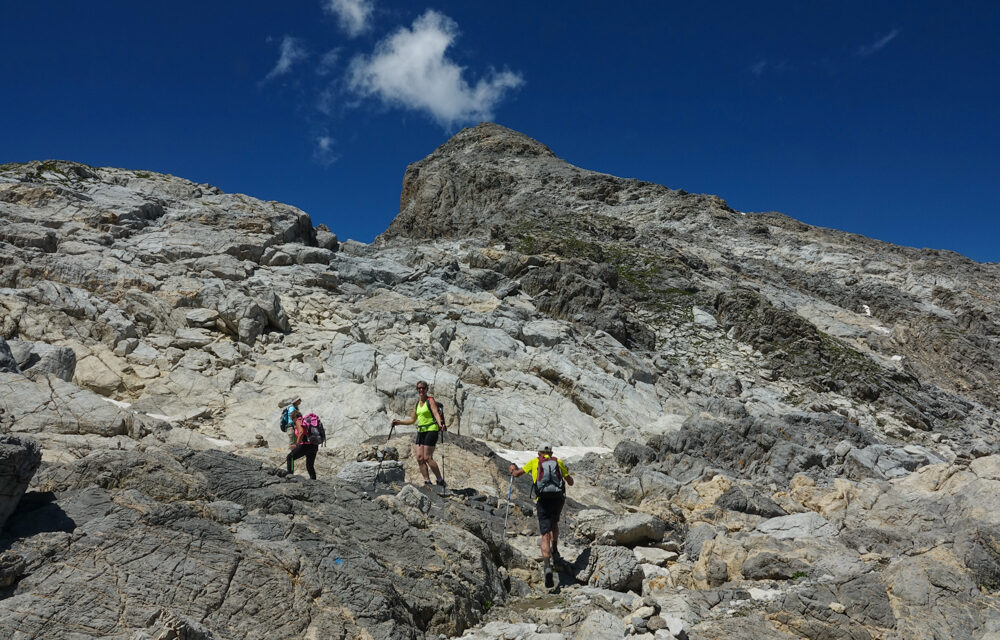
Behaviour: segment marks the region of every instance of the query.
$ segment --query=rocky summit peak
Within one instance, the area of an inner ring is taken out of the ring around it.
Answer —
[[[1000,264],[979,264],[949,252],[910,249],[798,222],[780,214],[740,213],[719,198],[575,168],[526,136],[489,123],[465,130],[405,171],[400,214],[376,244],[344,243],[301,210],[161,174],[50,161],[0,167],[0,638],[149,638],[498,638],[986,638],[1000,629]],[[560,526],[557,594],[545,590],[530,481],[510,476],[508,461],[528,461],[541,441],[551,443],[574,477]],[[448,487],[424,486],[412,448],[413,426],[395,424],[413,413],[419,380],[428,381],[450,427],[436,450]],[[317,480],[287,466],[288,436],[278,426],[282,408],[294,399],[324,420],[329,441],[316,458]]]
[[[523,231],[541,226],[571,233],[617,217],[624,222],[649,221],[656,223],[663,217],[691,214],[689,224],[708,215],[717,219],[732,217],[735,213],[717,196],[695,195],[642,181],[616,177],[576,167],[559,158],[544,145],[524,135],[491,123],[485,123],[459,133],[421,161],[411,164],[404,175],[399,214],[378,242],[397,236],[420,238],[449,237],[487,237],[496,226]]]
[[[556,157],[548,147],[524,134],[491,122],[483,122],[476,126],[462,129],[434,152],[435,154],[448,155],[466,154],[476,156],[488,156],[509,158]]]

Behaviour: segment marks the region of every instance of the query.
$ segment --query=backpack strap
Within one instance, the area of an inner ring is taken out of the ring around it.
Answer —
[[[441,413],[437,402],[433,396],[428,395],[427,397],[428,407],[430,411],[432,418],[439,427],[442,427],[443,417],[441,421],[435,416],[435,412]]]

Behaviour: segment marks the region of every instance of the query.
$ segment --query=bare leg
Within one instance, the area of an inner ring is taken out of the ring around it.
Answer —
[[[542,557],[544,561],[548,561],[551,556],[552,533],[551,531],[542,535],[540,543]]]
[[[414,453],[418,466],[420,472],[426,482],[430,481],[429,476],[426,451],[427,447],[423,445],[418,445],[414,444]]]
[[[439,480],[442,478],[439,468],[433,457],[433,453],[434,447],[425,446],[426,464],[434,474],[436,479]],[[426,474],[424,478],[429,478]]]

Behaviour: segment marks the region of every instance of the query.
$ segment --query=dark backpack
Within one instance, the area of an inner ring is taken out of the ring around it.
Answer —
[[[282,412],[280,419],[279,428],[284,432],[293,427],[293,421],[290,415],[298,409],[293,405],[287,405]]]
[[[558,458],[550,457],[538,457],[538,472],[537,479],[534,485],[535,493],[539,496],[551,496],[565,493],[565,482],[560,469]]]
[[[321,444],[325,444],[326,437],[324,427],[319,417],[315,413],[310,413],[303,416],[302,421],[303,426],[307,429],[309,443],[317,445]]]

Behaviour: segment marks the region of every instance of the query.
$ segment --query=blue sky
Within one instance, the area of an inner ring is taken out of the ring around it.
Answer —
[[[290,2],[0,2],[0,162],[61,158],[99,165],[165,172],[302,208],[343,238],[371,241],[397,214],[402,172],[461,128],[487,119],[527,133],[576,166],[723,197],[738,211],[781,211],[809,223],[855,232],[904,245],[955,250],[979,261],[1000,261],[1000,59],[998,2],[631,2],[389,2],[385,0],[306,0]]]

